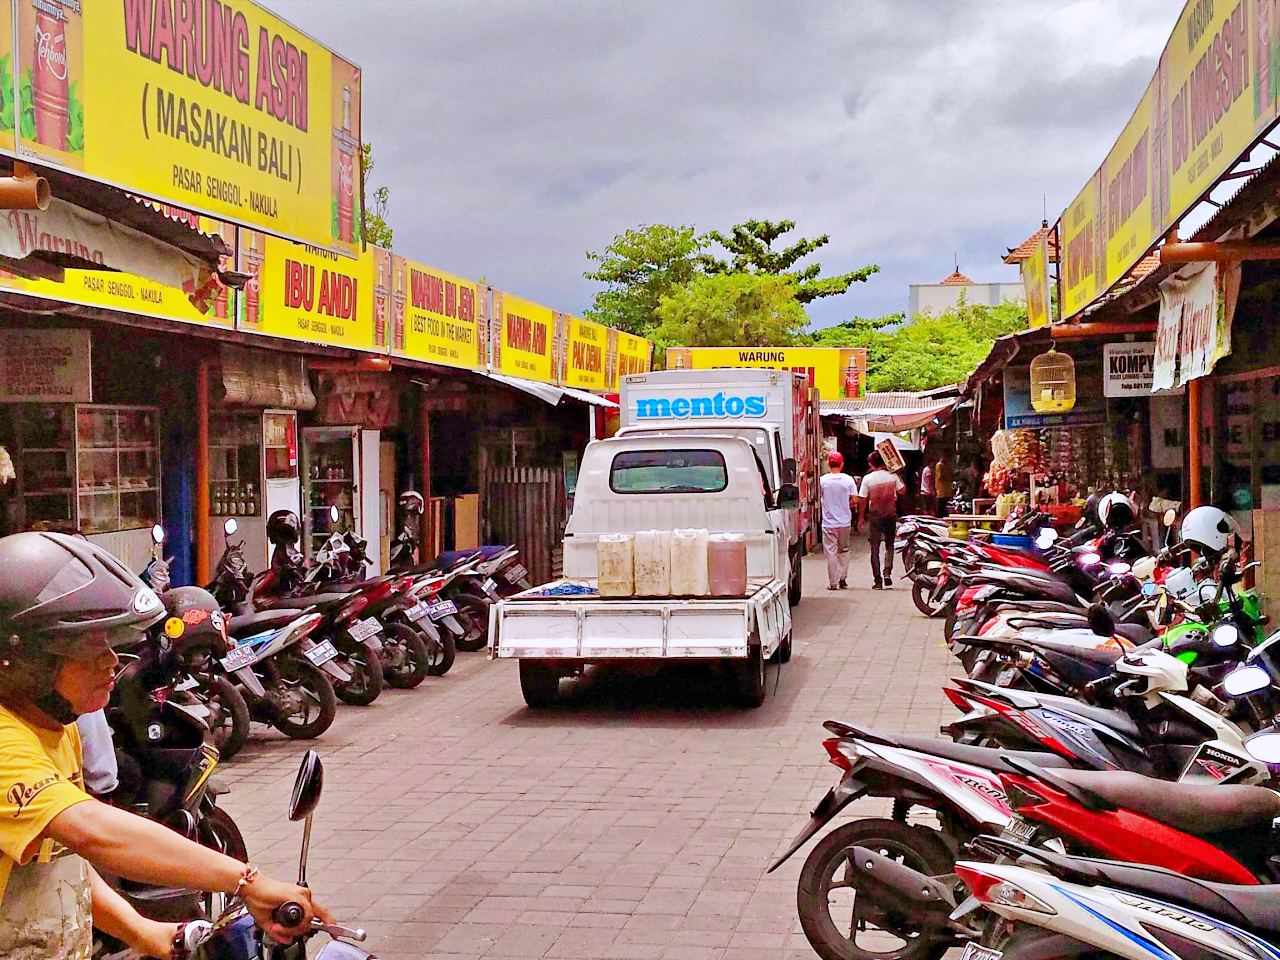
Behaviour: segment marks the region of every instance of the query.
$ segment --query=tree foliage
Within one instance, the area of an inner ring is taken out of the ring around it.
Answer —
[[[764,347],[795,344],[808,320],[791,281],[783,277],[762,274],[730,273],[700,276],[663,297],[657,308],[660,324],[654,333],[659,345],[704,346],[736,345]]]
[[[598,266],[583,275],[587,278],[605,284],[607,288],[597,293],[592,307],[585,312],[586,318],[636,335],[652,337],[659,323],[657,312],[661,300],[694,279],[700,272],[695,258],[706,245],[705,239],[696,235],[693,226],[644,225],[620,234],[601,252],[588,252],[586,256]]]
[[[370,192],[368,186],[370,175],[374,167],[374,159],[371,145],[366,143],[362,145],[362,161],[361,172],[364,207],[362,226],[365,239],[370,244],[390,250],[393,240],[393,230],[386,221],[389,204],[389,188],[382,186]]]
[[[715,229],[706,235],[706,240],[718,244],[729,254],[728,259],[721,259],[709,254],[701,254],[697,259],[701,268],[708,274],[741,273],[780,275],[792,281],[796,291],[796,300],[803,304],[819,298],[842,294],[855,282],[864,282],[879,270],[879,265],[871,265],[846,273],[824,278],[820,277],[822,266],[816,262],[796,268],[798,263],[830,242],[828,234],[813,238],[799,238],[789,246],[775,250],[773,244],[796,227],[794,220],[773,221],[752,219],[734,226],[728,235]]]
[[[970,304],[962,298],[959,304],[936,315],[928,313],[918,315],[908,324],[900,314],[872,320],[858,319],[816,332],[811,339],[815,346],[862,346],[868,348],[868,389],[873,391],[922,390],[959,382],[965,379],[987,355],[995,338],[1026,328],[1027,317],[1024,305],[1008,301],[998,306]]]

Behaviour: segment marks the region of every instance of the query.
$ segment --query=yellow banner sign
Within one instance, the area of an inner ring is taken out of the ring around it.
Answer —
[[[373,288],[374,254],[370,251],[356,261],[319,248],[291,243],[286,240],[242,230],[240,234],[240,270],[252,276],[241,297],[239,329],[288,339],[379,352],[386,348],[386,330],[375,325]]]
[[[864,395],[866,380],[866,352],[865,348],[755,347],[683,347],[667,349],[667,369],[765,368],[787,370],[807,374],[810,384],[818,388],[821,399],[857,398]]]
[[[476,368],[480,365],[480,342],[477,320],[477,284],[419,263],[396,257],[395,292],[396,314],[391,352],[404,357],[453,367]]]
[[[494,309],[496,320],[493,324],[492,363],[494,370],[505,375],[554,383],[555,373],[553,360],[555,333],[555,319],[553,310],[511,294],[494,292]]]
[[[1104,163],[1062,216],[1063,318],[1077,314],[1130,273],[1143,256],[1239,161],[1280,114],[1280,5],[1271,0],[1188,0],[1160,59],[1155,75]]]
[[[355,256],[360,248],[360,70],[249,0],[17,0],[16,62],[17,153],[147,196],[264,231]],[[0,102],[0,119],[9,105]]]
[[[1032,253],[1021,265],[1021,271],[1026,297],[1029,327],[1033,328],[1050,323],[1050,309],[1048,257],[1048,235],[1042,237]]]
[[[615,391],[619,388],[621,377],[637,373],[645,373],[652,369],[653,345],[651,341],[637,336],[619,331],[613,331],[614,343],[613,353],[614,357],[608,388]]]
[[[603,325],[573,317],[565,317],[567,337],[562,383],[567,386],[591,390],[605,390],[608,386],[607,362],[609,349],[610,329]]]
[[[0,272],[0,289],[44,299],[121,312],[158,319],[231,328],[234,324],[234,292],[220,286],[217,297],[205,313],[197,309],[183,290],[162,285],[151,280],[119,272],[66,269],[62,281],[27,278]],[[208,234],[219,234],[231,250],[235,246],[235,227],[189,214],[189,225]],[[174,216],[180,212],[168,211]]]

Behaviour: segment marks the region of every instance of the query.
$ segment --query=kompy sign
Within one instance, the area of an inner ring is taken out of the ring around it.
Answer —
[[[1149,396],[1152,388],[1154,369],[1155,343],[1151,341],[1130,343],[1107,343],[1103,349],[1103,377],[1104,397],[1111,398]]]
[[[727,394],[722,391],[710,396],[694,397],[641,397],[636,399],[636,420],[726,419],[761,418],[767,414],[767,397],[763,395],[741,395]]]

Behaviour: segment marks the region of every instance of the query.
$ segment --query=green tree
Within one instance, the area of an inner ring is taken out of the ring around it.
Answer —
[[[656,310],[660,323],[654,334],[659,346],[782,346],[796,343],[809,319],[798,301],[794,285],[787,278],[761,274],[731,273],[697,277],[663,297]]]
[[[603,252],[587,252],[587,258],[596,264],[595,269],[584,273],[585,278],[606,284],[606,288],[596,294],[593,304],[585,313],[586,318],[637,335],[651,337],[658,325],[657,310],[661,300],[695,278],[699,273],[696,257],[706,244],[705,239],[698,236],[692,226],[673,226],[653,224],[619,233]]]
[[[815,238],[800,238],[789,246],[775,251],[772,244],[796,228],[793,220],[772,221],[752,219],[733,227],[729,235],[711,230],[706,239],[720,245],[729,255],[727,261],[708,254],[699,255],[698,262],[707,274],[737,273],[770,274],[786,277],[794,283],[797,301],[803,304],[819,298],[843,294],[854,282],[864,282],[879,270],[878,265],[870,265],[844,274],[821,278],[822,264],[814,263],[796,268],[798,262],[829,243],[829,235],[825,234]]]
[[[905,314],[898,313],[876,318],[856,317],[848,321],[815,331],[810,337],[811,345],[821,347],[862,347],[868,350],[868,371],[884,363],[894,332],[885,328],[901,324],[905,321]]]
[[[362,147],[362,160],[361,173],[364,208],[362,223],[363,234],[367,243],[388,249],[393,245],[393,230],[386,221],[389,204],[389,188],[382,186],[370,192],[368,186],[370,174],[375,166],[371,144],[365,143]]]

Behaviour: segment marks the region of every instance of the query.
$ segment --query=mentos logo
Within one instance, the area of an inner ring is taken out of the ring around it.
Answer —
[[[712,396],[687,398],[679,397],[671,399],[659,397],[636,399],[636,416],[638,420],[651,419],[722,418],[765,417],[767,410],[767,399],[765,395],[751,396],[727,395],[721,392]]]

